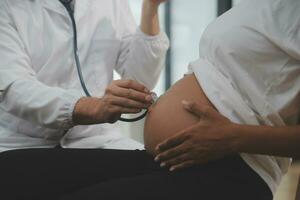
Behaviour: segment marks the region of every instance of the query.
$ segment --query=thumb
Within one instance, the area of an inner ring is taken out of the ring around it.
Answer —
[[[183,106],[185,109],[186,110],[191,113],[200,118],[204,116],[207,109],[203,107],[207,107],[205,106],[201,106],[194,102],[190,102],[190,101],[183,100],[182,102]]]
[[[230,121],[229,119],[220,113],[215,109],[212,107],[205,104],[198,104],[194,102],[191,102],[183,100],[182,103],[185,109],[189,112],[200,118],[210,120],[214,120],[221,121],[225,120]]]

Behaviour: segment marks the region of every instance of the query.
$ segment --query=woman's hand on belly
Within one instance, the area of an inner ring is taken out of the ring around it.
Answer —
[[[197,102],[207,106],[214,107],[208,99],[205,94],[198,82],[196,76],[193,74],[190,75],[187,75],[177,82],[163,95],[159,99],[156,103],[152,105],[147,116],[145,121],[144,132],[144,141],[147,152],[155,156],[158,152],[155,151],[156,146],[168,138],[169,138],[178,132],[187,128],[195,124],[199,121],[198,117],[186,111],[183,107],[181,102],[184,100],[187,100],[191,102]]]
[[[235,124],[223,116],[211,107],[194,103],[186,102],[182,102],[185,109],[199,118],[199,122],[192,126],[180,132],[174,136],[157,145],[156,149],[159,153],[154,160],[161,163],[161,167],[166,167],[173,171],[189,167],[206,163],[212,160],[218,159],[232,153],[236,153],[235,148],[235,141],[234,130]]]

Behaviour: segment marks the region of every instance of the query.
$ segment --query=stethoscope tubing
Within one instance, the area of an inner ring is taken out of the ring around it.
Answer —
[[[63,4],[67,11],[69,15],[72,22],[73,32],[73,51],[75,60],[75,64],[77,69],[78,76],[80,80],[80,84],[81,84],[83,90],[87,97],[91,97],[92,96],[90,92],[88,90],[86,86],[85,82],[83,78],[82,70],[78,53],[77,31],[77,28],[75,20],[73,11],[70,6],[71,0],[67,0],[67,1],[60,0],[61,3]],[[142,119],[147,115],[148,111],[147,109],[143,114],[135,118],[131,118],[129,119],[120,117],[119,120],[119,121],[126,122],[131,123],[129,122],[134,122],[138,121]]]

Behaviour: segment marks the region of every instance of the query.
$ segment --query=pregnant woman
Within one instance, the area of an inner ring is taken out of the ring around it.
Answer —
[[[202,37],[200,44],[200,58],[189,65],[189,71],[186,76],[170,88],[151,108],[145,123],[145,147],[150,156],[142,151],[132,163],[142,174],[100,184],[76,194],[77,199],[83,199],[89,192],[99,191],[99,196],[108,199],[117,199],[117,197],[127,197],[135,199],[207,199],[211,200],[228,199],[241,199],[272,200],[282,177],[287,171],[291,161],[290,157],[299,156],[300,132],[299,120],[300,106],[300,2],[296,0],[246,0],[209,25]],[[118,188],[114,194],[110,193],[113,187]],[[123,168],[128,168],[129,163],[124,163]],[[143,196],[139,191],[145,191]],[[156,165],[151,159],[155,159]]]
[[[161,166],[173,171],[199,165],[226,155],[236,155],[260,177],[274,195],[282,177],[286,173],[291,161],[288,157],[299,156],[300,132],[299,120],[300,110],[300,2],[296,0],[246,0],[228,12],[208,26],[200,42],[200,58],[189,66],[189,74],[177,83],[153,106],[145,127],[145,139],[146,149],[152,154],[157,155],[155,160],[161,162]],[[231,183],[232,188],[247,181],[246,174],[242,175],[241,180]],[[256,192],[255,186],[250,188],[248,192]]]
[[[0,159],[1,166],[0,175],[3,183],[0,188],[6,193],[5,187],[10,184],[23,185],[19,188],[42,192],[51,187],[52,193],[44,192],[44,198],[27,198],[31,199],[90,200],[103,199],[107,200],[126,199],[217,200],[221,199],[244,200],[271,200],[282,177],[290,165],[290,157],[299,156],[300,130],[298,123],[300,111],[300,0],[245,0],[240,5],[235,7],[208,26],[200,42],[200,58],[189,65],[189,73],[156,102],[151,108],[145,124],[145,146],[147,151],[93,150],[76,150],[58,149],[48,150],[47,156],[37,155],[31,159],[40,161],[31,166],[23,157],[18,157],[13,165],[8,165],[10,160],[8,155],[12,156],[16,152],[4,153]],[[34,183],[29,185],[21,181],[11,183],[19,177],[24,177]],[[37,174],[31,167],[39,169]],[[6,173],[13,170],[13,174]]]

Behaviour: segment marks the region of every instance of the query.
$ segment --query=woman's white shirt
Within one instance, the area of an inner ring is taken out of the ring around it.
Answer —
[[[0,95],[0,151],[22,148],[41,147],[52,147],[59,144],[66,147],[95,148],[127,148],[132,149],[142,147],[137,143],[129,140],[123,139],[118,129],[113,125],[106,124],[91,126],[79,126],[73,127],[72,120],[72,113],[75,103],[84,95],[78,78],[73,55],[73,31],[70,18],[66,10],[58,0],[41,0],[37,1],[25,0],[0,0],[0,90],[4,91]],[[123,78],[137,80],[151,89],[153,88],[158,79],[169,44],[168,38],[163,32],[156,36],[149,36],[142,33],[136,25],[129,8],[128,0],[77,0],[75,6],[75,16],[78,32],[78,45],[83,74],[86,83],[89,90],[94,96],[101,97],[106,87],[113,79],[113,70],[117,71]],[[65,136],[65,130],[69,130]]]
[[[220,17],[208,26],[200,42],[200,58],[189,66],[190,72],[195,73],[206,94],[219,111],[236,123],[257,125],[262,124],[277,126],[294,125],[299,123],[300,107],[300,0],[245,0],[238,5]],[[266,181],[274,194],[283,174],[287,172],[291,160],[287,158],[280,158],[272,156],[241,154],[242,158]]]

